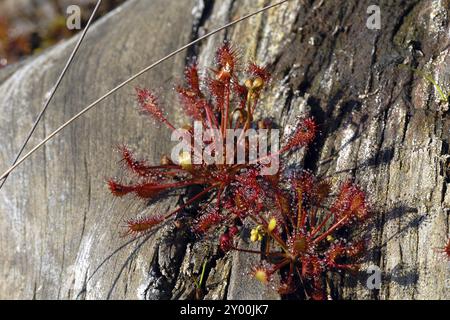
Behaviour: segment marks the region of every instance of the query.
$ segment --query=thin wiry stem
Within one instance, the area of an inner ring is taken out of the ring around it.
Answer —
[[[12,165],[16,164],[30,139],[34,132],[39,122],[44,114],[46,110],[53,98],[55,93],[59,86],[67,71],[80,47],[82,42],[84,39],[87,32],[100,5],[103,0],[98,0],[98,1],[88,21],[86,26],[81,35],[72,52],[67,61],[65,66],[62,71],[57,80],[56,83],[52,89],[48,98],[45,102],[32,127],[15,157]],[[0,189],[2,188],[7,179],[9,174],[8,174],[1,178],[3,180],[0,185]]]
[[[62,125],[49,135],[20,159],[6,171],[1,175],[0,180],[3,179],[19,166],[24,161],[65,128],[84,114],[108,97],[143,74],[152,69],[163,62],[195,44],[217,33],[238,23],[251,17],[287,2],[291,0],[285,0],[266,6],[258,10],[222,26],[183,46],[145,68],[120,84],[102,96],[85,108]]]

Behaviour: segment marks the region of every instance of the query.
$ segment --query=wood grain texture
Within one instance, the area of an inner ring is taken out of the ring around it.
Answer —
[[[130,239],[119,238],[125,219],[135,216],[142,209],[133,199],[116,201],[108,193],[104,180],[118,173],[118,155],[113,150],[117,144],[128,143],[151,161],[158,161],[163,152],[168,152],[170,137],[164,129],[156,126],[149,119],[138,114],[134,98],[134,86],[151,86],[162,91],[166,110],[171,113],[173,95],[168,81],[183,71],[185,56],[179,55],[109,98],[48,144],[12,175],[1,192],[1,243],[2,247],[0,297],[5,298],[121,298],[138,298],[138,289],[145,281],[154,246],[142,245],[136,258],[130,255],[137,249],[139,241],[135,241],[109,258],[112,253]],[[71,116],[135,72],[190,40],[192,28],[192,2],[168,2],[162,1],[131,1],[105,18],[90,31],[44,119],[30,142],[31,147]],[[45,95],[50,89],[75,43],[75,38],[35,58],[4,81],[1,87],[1,159],[2,169],[6,168],[31,125],[33,118],[41,107]],[[127,258],[133,258],[132,273]]]
[[[450,200],[448,163],[450,122],[447,107],[438,103],[435,90],[422,79],[395,67],[400,63],[407,63],[426,70],[442,83],[450,83],[449,1],[387,1],[382,3],[382,30],[370,30],[365,27],[369,1],[294,1],[244,22],[206,41],[142,77],[135,85],[159,88],[170,115],[182,123],[183,117],[176,112],[171,83],[180,78],[187,56],[199,55],[200,66],[208,66],[213,62],[214,50],[225,37],[239,45],[245,58],[269,64],[274,78],[262,101],[262,115],[273,117],[287,133],[299,115],[311,114],[318,120],[322,133],[313,147],[286,160],[288,164],[307,168],[340,181],[353,177],[368,193],[375,219],[361,232],[370,239],[370,248],[359,276],[339,275],[331,277],[329,295],[336,298],[371,299],[448,299],[449,264],[433,249],[444,245],[449,235],[449,212]],[[13,174],[0,194],[0,263],[1,269],[0,298],[58,298],[179,299],[192,297],[194,277],[200,272],[203,262],[207,261],[206,299],[238,298],[277,299],[276,293],[259,289],[253,281],[242,281],[254,262],[239,254],[220,256],[213,239],[193,240],[169,224],[147,238],[134,241],[118,237],[123,220],[142,210],[164,210],[176,204],[176,197],[152,208],[132,200],[112,199],[105,188],[104,179],[119,172],[112,147],[119,143],[131,144],[138,152],[156,162],[161,154],[169,149],[169,135],[135,112],[131,86],[123,89],[55,139]],[[93,28],[31,144],[35,143],[70,116],[135,71],[194,37],[230,20],[263,6],[268,1],[130,1]],[[5,168],[24,136],[73,44],[73,40],[35,58],[4,79],[0,87],[0,164]],[[379,265],[383,274],[382,290],[367,290],[365,267]]]

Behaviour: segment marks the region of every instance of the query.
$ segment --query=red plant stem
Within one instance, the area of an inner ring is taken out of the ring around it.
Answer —
[[[299,186],[297,189],[298,204],[297,221],[296,231],[300,230],[300,228],[304,226],[303,209],[303,195],[302,190]]]
[[[234,250],[247,253],[250,253],[263,255],[264,253],[265,252],[252,250],[239,248],[238,247],[232,246],[231,249]]]
[[[158,169],[176,169],[185,171],[184,170],[181,166],[177,165],[160,165],[158,166],[149,166],[149,170]]]
[[[230,102],[230,94],[229,81],[227,81],[224,86],[224,95],[225,97],[224,108],[221,121],[222,135],[225,138],[226,130],[228,127],[229,110]]]
[[[227,81],[224,86],[224,93],[225,99],[223,108],[221,111],[221,128],[222,140],[225,141],[226,134],[226,130],[228,125],[228,117],[230,101],[229,100],[230,96],[229,87],[229,81]],[[223,152],[224,160],[226,157],[225,153],[226,151],[224,145],[223,148]]]
[[[245,140],[245,134],[246,130],[248,130],[250,126],[252,116],[251,107],[252,95],[252,91],[250,88],[247,94],[246,104],[247,112],[247,118],[244,125],[243,130],[237,141],[238,145],[244,137]]]
[[[171,166],[173,165],[170,165],[166,166],[150,166],[142,170],[148,175],[143,175],[145,176],[149,176],[157,174],[157,173],[166,176],[175,175],[179,175],[181,171],[182,172],[192,175],[190,172],[177,165]],[[159,170],[157,171],[151,171],[153,170]]]
[[[274,267],[275,268],[271,270],[271,273],[273,273],[290,263],[292,262],[291,259],[287,258],[285,259]]]
[[[267,241],[266,242],[265,254],[268,255],[270,250],[270,239]]]
[[[164,122],[170,130],[171,129],[173,131],[177,130],[176,129],[165,117],[163,120],[163,124]]]
[[[323,240],[335,230],[340,227],[341,227],[345,220],[346,220],[350,217],[347,215],[346,215],[337,222],[324,233],[319,237],[313,240],[313,243],[317,243]],[[319,230],[318,228],[317,230]],[[316,230],[315,231],[316,233]]]
[[[303,213],[302,216],[301,226],[304,228],[306,224],[308,214],[306,211],[304,215]]]
[[[318,233],[326,224],[332,216],[333,213],[331,212],[329,212],[325,218],[323,220],[320,225],[311,232],[311,237],[312,237]]]
[[[289,251],[286,244],[285,243],[279,236],[273,233],[269,232],[269,236],[273,238],[282,248],[284,251],[289,252]],[[266,230],[267,233],[267,224],[265,228]]]
[[[294,263],[291,262],[290,264],[290,268],[287,283],[288,281],[288,283],[292,281],[294,270]]]
[[[253,100],[254,100],[253,106],[249,107],[252,109],[249,111],[252,111],[248,114],[253,115],[256,109],[257,104],[258,100],[259,99],[255,97]]]
[[[305,294],[305,296],[307,299],[311,299],[310,298],[306,290],[304,283],[303,278],[300,271],[298,267],[296,265],[295,269],[297,273],[301,283],[303,289]]]
[[[205,112],[209,123],[211,127],[215,129],[218,128],[218,123],[217,119],[210,108],[209,107],[208,103],[205,100],[204,104]]]
[[[172,169],[172,171],[167,171],[163,172],[164,176],[179,176],[180,172],[177,171],[182,171],[186,173],[191,174],[190,172],[183,169]]]
[[[224,189],[222,185],[219,189],[217,197],[217,202],[216,207],[218,211],[219,209],[221,200],[221,196]]]
[[[164,217],[164,219],[167,219],[184,209],[187,206],[191,204],[204,195],[213,189],[217,187],[217,185],[212,185],[196,195],[190,199],[185,203],[175,210]]]
[[[189,180],[187,181],[186,181],[175,183],[159,185],[155,185],[155,187],[173,188],[177,188],[189,186],[197,184],[202,184],[205,182],[201,180]]]
[[[192,129],[186,131],[190,134],[191,142],[191,146],[194,150],[194,156],[192,156],[192,149],[191,152],[191,164],[194,164],[195,160],[193,159],[196,154],[198,154],[202,155],[203,153],[202,145],[200,145],[200,150],[198,144],[195,143],[195,138],[194,133]],[[203,140],[203,135],[201,138],[201,143]],[[188,172],[190,171],[186,170],[184,170]]]
[[[212,114],[212,112],[206,104],[205,107],[206,119],[208,119],[208,123],[210,128],[215,129],[217,129],[217,121],[216,117]],[[213,121],[214,118],[214,123]]]
[[[286,215],[284,211],[281,203],[280,198],[279,192],[275,192],[276,199],[276,203],[280,211],[285,219],[289,219],[292,224],[292,220],[291,216]],[[288,231],[287,223],[283,223],[285,230],[286,234]]]
[[[212,112],[207,105],[206,103],[205,106],[205,110],[209,126],[211,129],[215,130],[218,128],[217,124],[217,120],[215,116],[213,114],[211,118],[211,114]],[[212,142],[214,145],[215,151],[217,151],[217,145],[216,136],[214,133],[212,136]],[[215,122],[213,124],[212,120],[213,118]],[[222,142],[224,138],[222,135]]]
[[[311,229],[314,229],[316,224],[316,219],[317,215],[318,207],[315,207],[312,211],[310,221],[310,225]]]
[[[185,181],[174,183],[162,184],[153,182],[136,185],[127,186],[123,186],[121,187],[125,189],[124,194],[130,193],[135,192],[133,193],[139,194],[143,188],[146,191],[163,191],[167,189],[176,188],[180,188],[193,185],[199,184],[203,184],[206,183],[202,180],[187,180],[189,181]]]

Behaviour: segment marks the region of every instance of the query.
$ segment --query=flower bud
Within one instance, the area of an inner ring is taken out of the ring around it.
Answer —
[[[254,79],[252,84],[252,88],[254,89],[258,89],[262,88],[262,87],[264,84],[264,82],[262,78],[260,77],[258,77]]]
[[[227,252],[232,248],[232,244],[231,237],[228,235],[230,234],[222,234],[219,239],[219,244],[220,248],[223,252]]]
[[[268,231],[271,232],[274,230],[275,230],[275,229],[277,225],[277,220],[275,218],[271,218],[269,221],[268,226]]]

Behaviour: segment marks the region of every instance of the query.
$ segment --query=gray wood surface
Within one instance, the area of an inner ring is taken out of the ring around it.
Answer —
[[[339,181],[352,177],[368,192],[374,218],[362,232],[372,239],[361,273],[356,278],[349,275],[333,276],[330,282],[330,293],[333,297],[367,299],[449,299],[449,264],[435,249],[444,245],[449,236],[449,208],[450,204],[448,147],[450,123],[447,106],[438,104],[435,90],[423,79],[394,67],[399,63],[417,64],[449,87],[450,82],[449,1],[387,1],[382,4],[382,30],[370,30],[365,27],[369,1],[314,1],[310,4],[293,0],[289,4],[244,22],[165,63],[136,81],[134,85],[156,87],[170,117],[182,124],[183,118],[177,112],[172,85],[180,80],[187,57],[198,54],[201,65],[210,66],[215,48],[227,37],[240,47],[243,57],[270,64],[274,79],[262,102],[262,115],[274,117],[286,131],[300,114],[312,114],[320,123],[322,134],[311,149],[294,155],[287,162],[293,165],[302,165],[322,175],[330,175]],[[113,147],[125,142],[155,163],[170,148],[168,132],[137,113],[131,84],[108,99],[52,141],[14,172],[0,193],[0,298],[123,299],[184,299],[192,296],[194,279],[207,258],[206,299],[278,299],[276,292],[259,287],[246,276],[252,263],[246,255],[235,254],[219,257],[214,241],[207,239],[191,243],[183,232],[176,232],[170,224],[147,237],[135,240],[119,237],[124,221],[142,211],[165,210],[177,203],[177,196],[149,208],[134,199],[113,199],[105,186],[105,179],[120,173]],[[30,145],[35,144],[72,115],[133,73],[193,38],[221,24],[263,6],[268,1],[197,1],[131,0],[118,10],[105,17],[93,27]],[[0,74],[0,168],[6,169],[75,42],[73,39],[32,59],[13,72],[4,69]],[[383,273],[382,289],[367,290],[365,268],[372,264],[380,267]]]

